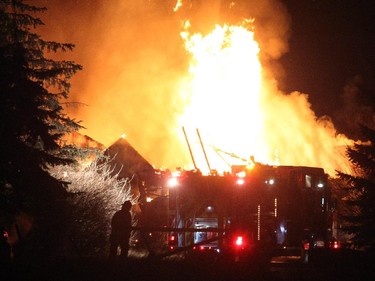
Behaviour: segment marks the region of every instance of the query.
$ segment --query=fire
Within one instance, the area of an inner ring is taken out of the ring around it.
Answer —
[[[85,69],[72,80],[71,101],[89,104],[84,107],[67,107],[67,114],[77,120],[83,120],[83,124],[87,129],[80,132],[109,147],[124,131],[128,141],[151,163],[158,168],[194,168],[184,136],[182,126],[186,129],[197,167],[207,174],[208,167],[196,130],[198,127],[210,167],[221,172],[229,169],[232,164],[251,164],[250,157],[254,156],[255,161],[270,164],[314,166],[322,167],[331,175],[335,175],[335,170],[347,172],[349,165],[344,153],[346,146],[353,142],[337,132],[328,118],[318,118],[312,110],[307,95],[298,92],[282,93],[278,88],[274,66],[279,58],[288,51],[288,44],[290,20],[287,11],[279,1],[242,1],[238,2],[176,0],[162,5],[156,1],[122,1],[118,0],[108,5],[101,5],[92,1],[68,1],[49,5],[49,12],[45,14],[46,27],[43,31],[43,38],[47,40],[76,43],[76,48],[71,59],[83,65]],[[229,25],[222,22],[237,22],[240,18],[252,16],[256,19],[239,25]],[[181,28],[180,21],[187,18],[191,20],[191,28],[187,20],[180,37]],[[61,13],[65,10],[75,11],[71,13]]]
[[[173,9],[174,12],[177,12],[178,10],[182,5],[182,0],[177,0],[175,7]]]
[[[350,142],[343,136],[338,136],[329,120],[324,122],[316,117],[309,104],[306,95],[295,93],[288,95],[279,92],[273,82],[266,79],[259,58],[260,47],[254,38],[254,31],[241,26],[223,25],[216,25],[212,32],[204,36],[200,33],[190,34],[188,30],[189,26],[187,22],[185,31],[180,34],[184,40],[186,49],[191,56],[189,89],[184,89],[186,97],[186,108],[180,119],[180,125],[187,129],[193,156],[198,168],[207,173],[209,168],[227,172],[232,164],[251,164],[250,158],[254,155],[256,161],[268,164],[319,166],[324,168],[333,175],[335,169],[346,170],[347,162],[343,154],[339,153],[338,148],[346,146]],[[194,131],[198,127],[205,143],[203,150]],[[204,154],[204,149],[207,153],[208,164]]]
[[[192,62],[190,67],[191,83],[191,93],[184,114],[181,119],[181,123],[184,127],[192,129],[198,128],[205,137],[202,141],[209,141],[207,149],[209,153],[208,161],[213,161],[212,165],[215,170],[228,170],[228,166],[238,157],[245,158],[253,154],[260,144],[258,142],[261,133],[262,113],[259,106],[262,78],[262,69],[258,58],[259,46],[254,39],[254,33],[241,26],[217,25],[213,31],[205,36],[198,34],[189,34],[188,30],[182,33],[186,49],[192,56]],[[192,142],[193,150],[198,158],[202,151],[197,141]],[[227,164],[217,154],[226,154],[230,152],[233,156]],[[200,169],[206,169],[206,164],[198,160]]]

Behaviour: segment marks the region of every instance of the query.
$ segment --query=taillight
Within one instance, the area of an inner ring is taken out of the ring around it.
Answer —
[[[234,235],[232,241],[234,249],[238,250],[242,250],[247,249],[249,248],[250,244],[248,240],[248,236],[241,234],[237,235]]]
[[[335,249],[339,249],[340,247],[339,242],[335,241],[332,243],[332,248]]]
[[[178,242],[177,235],[175,234],[170,234],[168,240],[168,244],[170,248],[171,249],[173,249],[176,245],[177,247]]]
[[[237,236],[235,239],[235,245],[238,246],[243,246],[244,242],[243,237],[241,236]]]

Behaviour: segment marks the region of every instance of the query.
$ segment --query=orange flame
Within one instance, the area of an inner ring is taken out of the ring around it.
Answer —
[[[174,12],[177,12],[178,10],[182,5],[182,0],[177,0],[175,7],[173,9]]]
[[[188,93],[185,92],[187,103],[184,113],[180,119],[180,125],[190,129],[190,142],[197,167],[205,172],[209,172],[199,142],[191,129],[199,128],[202,134],[211,168],[221,171],[228,170],[231,164],[250,164],[250,156],[254,156],[257,161],[267,164],[318,166],[325,168],[330,174],[334,174],[335,169],[345,170],[348,166],[347,161],[338,149],[344,147],[350,142],[346,137],[337,135],[333,125],[327,120],[319,120],[311,109],[306,96],[298,93],[287,95],[279,92],[272,81],[267,81],[262,73],[262,67],[258,57],[260,49],[258,44],[254,39],[254,32],[241,26],[217,25],[213,31],[205,36],[198,34],[190,34],[186,29],[182,34],[187,51],[192,55],[190,69],[190,83]]]
[[[191,79],[191,90],[186,108],[180,123],[187,128],[199,128],[203,135],[205,135],[204,141],[208,141],[209,161],[215,161],[211,164],[215,170],[228,170],[228,164],[233,164],[233,158],[226,161],[219,159],[217,153],[229,152],[236,156],[243,158],[249,157],[261,144],[257,143],[261,133],[262,113],[259,104],[261,85],[261,67],[258,57],[259,47],[254,38],[254,33],[240,26],[216,25],[215,29],[209,34],[204,37],[200,34],[191,35],[186,31],[182,33],[186,48],[192,55],[192,61],[190,69]],[[198,167],[204,170],[205,165],[200,159]],[[202,154],[199,147],[193,149],[197,155]]]
[[[82,132],[109,147],[124,131],[128,141],[151,163],[158,167],[173,169],[177,167],[192,168],[192,163],[181,127],[185,126],[199,168],[207,172],[207,165],[194,128],[199,128],[211,169],[228,170],[231,164],[246,163],[252,154],[258,162],[271,164],[317,166],[322,167],[333,176],[336,169],[347,172],[349,166],[343,151],[352,141],[338,134],[329,119],[318,118],[312,110],[307,95],[296,92],[287,95],[279,91],[272,64],[287,52],[290,19],[280,1],[253,1],[231,2],[224,12],[222,1],[175,1],[173,5],[176,12],[172,13],[173,6],[159,5],[160,1],[117,1],[105,6],[99,1],[59,1],[49,5],[49,12],[45,14],[46,27],[41,29],[45,39],[49,40],[76,43],[76,49],[69,58],[82,64],[85,69],[72,79],[71,100],[86,103],[87,107],[67,108],[68,115],[82,121],[86,129]],[[207,30],[220,20],[235,22],[246,13],[256,18],[255,29],[231,25],[218,25],[212,30]],[[205,34],[191,33],[189,27],[181,33],[186,47],[182,48],[179,22],[182,17],[190,17],[194,27]]]

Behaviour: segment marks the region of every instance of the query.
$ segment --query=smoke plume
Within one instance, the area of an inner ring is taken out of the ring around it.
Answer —
[[[151,163],[158,167],[176,168],[190,162],[186,144],[181,141],[182,130],[178,126],[177,119],[184,109],[185,97],[177,91],[183,87],[189,68],[189,57],[180,36],[182,21],[190,19],[192,31],[209,32],[217,24],[227,23],[236,24],[253,17],[255,38],[258,42],[261,50],[259,55],[269,94],[264,99],[270,110],[284,110],[283,121],[285,126],[292,125],[302,118],[306,118],[305,126],[319,127],[311,131],[329,135],[330,139],[336,139],[336,133],[331,122],[318,121],[311,108],[306,95],[296,93],[286,95],[277,91],[277,79],[282,76],[282,70],[277,61],[281,56],[287,52],[291,21],[285,7],[280,0],[244,1],[222,1],[218,0],[200,1],[182,1],[182,6],[175,12],[176,1],[150,0],[127,1],[73,0],[35,1],[39,5],[46,6],[48,11],[42,18],[47,25],[41,29],[44,38],[57,41],[74,43],[76,48],[69,58],[83,65],[84,70],[75,76],[72,82],[71,100],[88,105],[67,109],[69,115],[82,121],[86,128],[83,132],[108,147],[124,133],[131,144]],[[325,166],[327,159],[314,158],[323,147],[311,148],[307,163],[287,155],[300,146],[296,143],[310,141],[314,147],[325,141],[312,132],[310,136],[302,136],[300,140],[294,140],[284,154],[285,162],[290,161],[289,165],[318,165]],[[268,120],[266,127],[273,130],[283,136],[283,131],[278,125]],[[277,142],[291,140],[290,136],[268,140],[271,146],[277,147]],[[323,152],[333,156],[328,146]],[[297,132],[303,123],[295,124]],[[298,107],[297,112],[295,108],[296,102]]]

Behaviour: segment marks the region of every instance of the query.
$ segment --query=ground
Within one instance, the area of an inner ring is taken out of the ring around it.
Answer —
[[[374,256],[364,253],[348,251],[339,251],[332,254],[320,254],[312,258],[310,263],[306,264],[292,258],[280,257],[273,259],[271,263],[263,264],[255,262],[234,263],[220,260],[214,262],[208,259],[197,258],[186,260],[166,260],[129,258],[125,260],[117,259],[96,259],[92,258],[70,259],[61,259],[47,262],[43,262],[13,263],[0,272],[0,280],[51,280],[55,281],[64,280],[98,280],[103,281],[108,280],[115,281],[119,280],[154,281],[160,280],[173,281],[189,280],[200,281],[216,280],[287,281],[323,281],[350,280],[371,281],[375,280]]]

